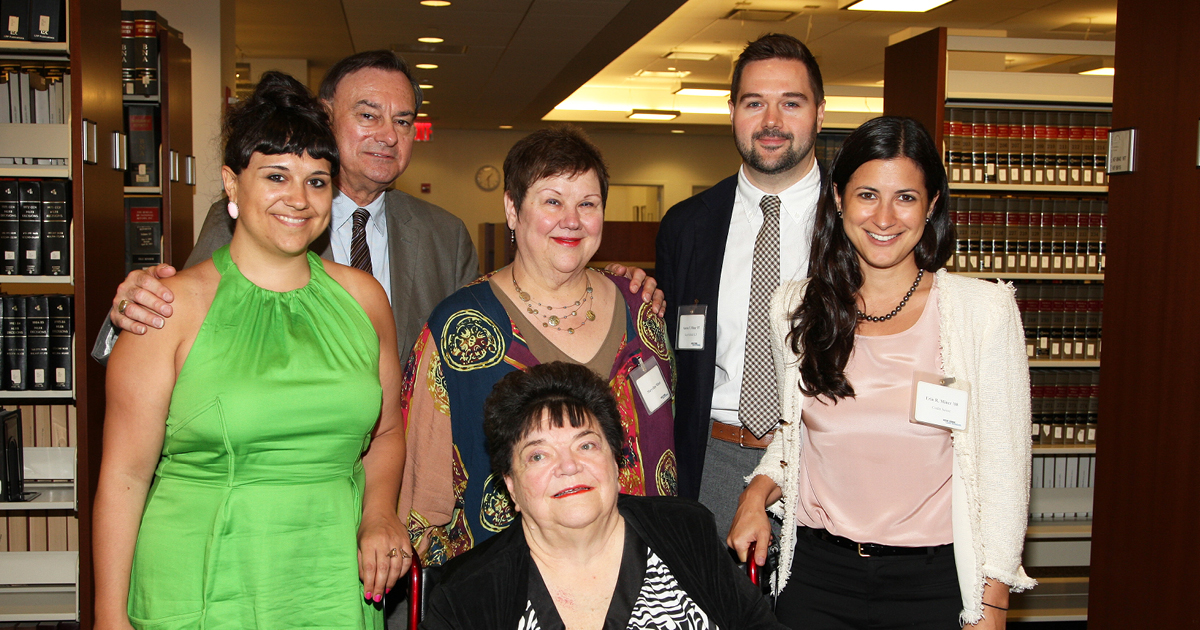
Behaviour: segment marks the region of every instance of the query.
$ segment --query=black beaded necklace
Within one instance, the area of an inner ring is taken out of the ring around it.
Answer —
[[[904,307],[920,284],[924,271],[923,269],[919,269],[917,276],[913,284],[902,299],[897,307],[887,314],[882,316],[872,316],[865,314],[862,310],[856,309],[858,319],[877,323],[889,320],[898,314]]]

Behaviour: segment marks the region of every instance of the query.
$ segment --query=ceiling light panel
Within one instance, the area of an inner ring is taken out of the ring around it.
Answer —
[[[839,8],[857,11],[898,12],[926,12],[948,3],[953,0],[853,0],[849,1],[841,0]]]
[[[661,121],[666,121],[673,120],[680,116],[681,112],[676,110],[662,110],[640,109],[634,109],[627,117],[634,120]]]
[[[445,39],[438,37],[420,37],[417,41],[422,43],[431,44],[436,44],[443,43]]]
[[[663,58],[676,60],[697,61],[701,61],[705,62],[713,60],[717,55],[713,53],[691,52],[675,51],[667,54]]]
[[[439,67],[437,64],[429,63],[419,63],[414,65],[418,69],[428,70],[435,69]]]

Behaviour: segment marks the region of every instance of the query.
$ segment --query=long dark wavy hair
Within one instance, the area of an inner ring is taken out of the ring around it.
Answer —
[[[802,302],[791,315],[791,330],[788,336],[793,352],[801,357],[799,388],[807,396],[823,396],[834,401],[856,395],[845,375],[845,368],[853,350],[857,325],[856,302],[863,280],[858,254],[845,232],[835,196],[844,191],[853,174],[867,162],[905,157],[915,162],[923,174],[928,198],[936,197],[932,214],[914,251],[918,267],[932,273],[941,268],[952,253],[955,240],[954,227],[948,212],[949,193],[946,174],[939,153],[926,129],[917,121],[907,117],[883,116],[866,122],[849,135],[834,160],[819,203],[810,252],[809,282]]]

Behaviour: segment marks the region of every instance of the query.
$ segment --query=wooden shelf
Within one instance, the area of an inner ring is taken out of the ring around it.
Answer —
[[[1032,368],[1100,368],[1100,360],[1045,360],[1031,359],[1028,364]]]
[[[69,45],[65,42],[45,42],[0,40],[0,53],[25,53],[48,54],[67,56],[69,52]]]
[[[12,401],[35,400],[56,400],[61,401],[65,404],[75,401],[75,389],[69,391],[65,390],[14,391],[6,391],[0,390],[0,402]]]
[[[27,621],[76,621],[77,596],[74,586],[59,586],[57,587],[22,587],[0,588],[0,622]]]
[[[1074,445],[1047,445],[1033,444],[1032,449],[1034,456],[1053,455],[1080,455],[1095,454],[1096,448],[1094,444]]]
[[[1088,578],[1080,577],[1054,578],[1039,578],[1039,585],[1031,590],[1011,595],[1009,612],[1007,616],[1010,621],[1030,622],[1035,621],[1049,622],[1054,621],[1083,621],[1087,620]]]
[[[1024,273],[1002,272],[961,272],[955,271],[950,273],[967,277],[991,280],[995,279],[1014,280],[1068,280],[1091,281],[1104,281],[1104,274],[1056,273]]]
[[[74,483],[68,482],[32,482],[25,484],[25,490],[37,492],[41,494],[31,501],[21,502],[0,502],[0,511],[19,510],[76,510],[76,503]]]
[[[0,284],[58,284],[73,285],[73,278],[70,276],[43,276],[5,275],[0,275]]]
[[[961,191],[979,191],[1025,193],[1057,193],[1104,194],[1108,192],[1108,186],[1075,186],[1053,185],[1013,184],[967,183],[958,182],[949,184],[950,192]]]
[[[1030,519],[1026,535],[1026,539],[1090,539],[1092,532],[1092,519],[1066,519],[1056,520],[1040,519]]]
[[[70,166],[69,165],[6,165],[0,166],[0,177],[9,178],[56,178],[65,179],[70,177]]]

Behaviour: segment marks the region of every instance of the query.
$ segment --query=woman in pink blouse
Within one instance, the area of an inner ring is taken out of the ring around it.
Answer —
[[[1033,586],[1021,567],[1029,487],[1029,384],[1022,329],[1011,286],[949,275],[942,268],[956,240],[947,208],[949,193],[939,153],[922,125],[908,118],[882,117],[867,122],[848,137],[833,164],[814,229],[809,280],[780,287],[772,302],[772,343],[781,397],[783,425],[743,494],[728,541],[744,560],[750,542],[758,542],[755,561],[762,565],[771,534],[766,507],[783,520],[777,611],[780,622],[805,629],[838,628],[1003,628],[1009,592]]]

